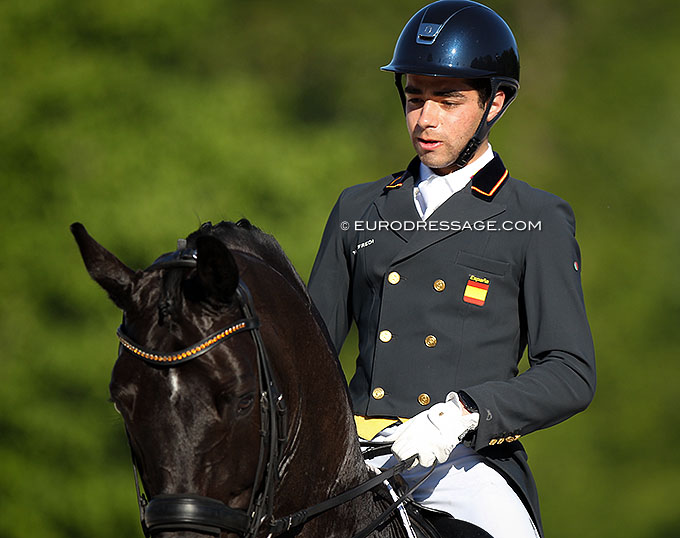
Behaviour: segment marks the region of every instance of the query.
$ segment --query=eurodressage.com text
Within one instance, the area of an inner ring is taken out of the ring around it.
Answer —
[[[493,220],[483,221],[392,221],[379,220],[381,221],[354,221],[353,226],[354,231],[408,231],[423,231],[437,232],[442,231],[446,232],[451,231],[456,232],[468,230],[481,232],[486,231],[490,232],[511,231],[525,232],[530,231],[542,231],[542,221],[497,221]],[[342,231],[349,231],[352,226],[348,221],[343,221],[339,224]]]

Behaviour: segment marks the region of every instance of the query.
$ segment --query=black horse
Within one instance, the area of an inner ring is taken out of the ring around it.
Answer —
[[[221,536],[350,537],[362,533],[375,537],[406,537],[397,510],[379,518],[395,499],[364,465],[342,371],[304,285],[276,241],[243,219],[237,223],[206,224],[179,243],[178,251],[162,256],[145,271],[133,271],[89,236],[82,224],[71,225],[89,274],[125,313],[118,333],[121,345],[110,383],[111,400],[123,418],[133,457],[136,481],[139,472],[145,495],[137,484],[143,528],[146,536],[189,538],[208,535]]]

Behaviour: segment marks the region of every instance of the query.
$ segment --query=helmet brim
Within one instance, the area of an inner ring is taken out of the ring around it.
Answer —
[[[390,72],[407,75],[409,74],[414,75],[468,79],[489,78],[493,77],[497,74],[493,71],[468,68],[456,68],[455,66],[447,65],[437,69],[429,68],[425,69],[422,65],[398,65],[388,64],[380,68],[381,71]]]

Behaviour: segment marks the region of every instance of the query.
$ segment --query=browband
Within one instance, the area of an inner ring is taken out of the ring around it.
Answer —
[[[229,327],[216,332],[191,346],[172,353],[159,353],[155,351],[137,344],[128,337],[124,332],[123,325],[119,326],[116,334],[121,344],[127,349],[137,356],[149,363],[156,364],[174,365],[183,363],[193,359],[205,353],[232,336],[240,332],[256,328],[260,326],[259,319],[251,317],[246,319],[239,320]]]

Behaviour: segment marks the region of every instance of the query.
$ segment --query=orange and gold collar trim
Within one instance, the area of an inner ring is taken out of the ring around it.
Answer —
[[[509,173],[506,169],[503,175],[493,187],[489,192],[485,192],[480,189],[473,184],[471,188],[475,191],[483,195],[488,197],[492,197],[508,176]]]
[[[493,198],[502,187],[509,176],[509,173],[498,154],[494,153],[494,159],[487,164],[478,172],[473,176],[471,188],[473,194],[483,199],[489,200]]]
[[[403,184],[403,177],[405,176],[405,172],[394,179],[383,188],[387,189],[391,189],[400,188]]]
[[[500,191],[509,176],[509,172],[506,168],[498,154],[494,152],[494,158],[472,177],[471,190],[473,194],[479,198],[489,201]],[[416,176],[420,163],[419,159],[416,157],[409,165],[406,171],[397,174],[393,174],[393,179],[385,185],[384,191],[399,189],[410,176]]]

